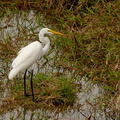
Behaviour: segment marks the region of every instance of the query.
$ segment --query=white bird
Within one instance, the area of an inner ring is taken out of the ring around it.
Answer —
[[[24,71],[25,69],[24,80],[24,95],[27,96],[29,96],[26,93],[26,77],[27,69],[33,65],[36,61],[44,55],[46,54],[49,49],[50,45],[50,41],[48,37],[45,35],[52,35],[53,33],[56,34],[64,35],[64,34],[57,32],[47,28],[43,28],[39,33],[39,41],[32,42],[32,43],[23,48],[18,52],[18,56],[13,60],[12,65],[12,69],[9,74],[8,78],[11,79],[13,79],[18,73]],[[33,84],[32,80],[33,74],[33,68],[31,71],[31,88],[33,100],[34,100]]]

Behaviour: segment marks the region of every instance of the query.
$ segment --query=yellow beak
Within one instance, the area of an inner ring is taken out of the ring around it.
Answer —
[[[55,33],[53,34],[65,35],[65,34],[58,32],[51,30],[47,30],[50,32]]]

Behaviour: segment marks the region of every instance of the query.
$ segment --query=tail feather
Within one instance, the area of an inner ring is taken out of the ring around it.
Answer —
[[[18,70],[14,69],[12,69],[9,74],[8,78],[11,79],[12,79],[20,72]]]

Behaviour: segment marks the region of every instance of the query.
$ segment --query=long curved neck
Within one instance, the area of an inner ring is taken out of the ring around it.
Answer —
[[[40,32],[39,35],[39,41],[42,42],[43,41],[45,37],[43,36],[45,35]]]
[[[44,46],[42,50],[43,54],[43,55],[47,53],[49,49],[50,45],[50,41],[48,37],[45,37],[44,41],[43,45],[44,43]]]
[[[42,51],[43,54],[41,55],[45,55],[48,51],[50,46],[50,42],[49,38],[44,36],[43,34],[39,34],[39,39],[41,43],[42,41],[43,46]]]

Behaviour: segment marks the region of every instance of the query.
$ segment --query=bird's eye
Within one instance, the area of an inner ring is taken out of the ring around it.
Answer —
[[[46,33],[46,34],[43,35],[46,37],[48,37],[50,35]]]

